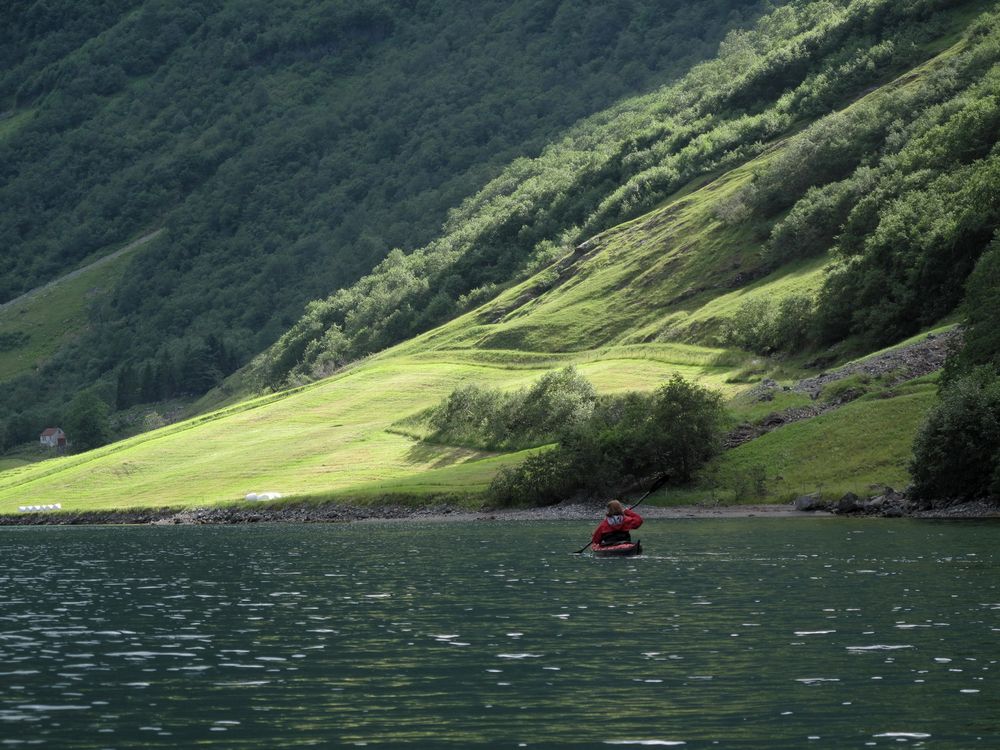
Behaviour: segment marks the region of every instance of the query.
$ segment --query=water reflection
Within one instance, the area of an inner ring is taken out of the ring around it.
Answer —
[[[33,743],[52,748],[345,746],[353,744],[601,747],[610,744],[740,748],[863,747],[991,748],[1000,727],[1000,708],[995,701],[1000,613],[996,552],[1000,527],[993,525],[750,519],[646,523],[643,536],[650,554],[627,560],[597,560],[570,554],[588,524],[498,524],[16,529],[0,531],[4,563],[0,589],[0,738],[4,746]]]

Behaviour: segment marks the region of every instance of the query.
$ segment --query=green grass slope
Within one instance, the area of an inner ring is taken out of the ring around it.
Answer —
[[[0,341],[10,341],[8,345],[0,347],[0,384],[43,365],[70,340],[79,336],[91,326],[89,308],[111,292],[124,273],[132,251],[136,250],[157,237],[160,232],[152,232],[95,259],[91,259],[66,275],[0,306]]]
[[[435,237],[450,210],[481,189],[512,161],[532,157],[576,122],[621,100],[662,86],[714,52],[727,33],[745,27],[786,0],[637,0],[623,5],[584,0],[386,3],[381,0],[215,0],[205,3],[122,0],[43,3],[15,0],[0,8],[0,304],[50,281],[104,247],[124,242],[143,226],[166,228],[154,247],[123,272],[100,315],[60,352],[77,366],[32,369],[16,389],[0,390],[0,418],[41,429],[50,415],[64,411],[80,389],[114,383],[122,368],[156,367],[157,388],[169,396],[202,395],[286,331],[308,302],[356,281],[395,248],[411,251]],[[223,344],[227,352],[209,367],[174,367],[186,348]],[[148,394],[126,394],[119,406],[148,402]]]
[[[458,385],[467,381],[512,388],[526,384],[549,368],[543,363],[533,366],[512,355],[509,366],[504,357],[474,358],[444,354],[410,356],[394,350],[317,384],[249,402],[80,455],[66,457],[0,474],[0,512],[13,512],[19,504],[60,501],[66,510],[218,503],[238,500],[250,492],[269,491],[308,496],[348,495],[361,497],[400,492],[465,494],[482,490],[505,459],[467,449],[423,444],[394,427],[395,423],[438,402]],[[685,359],[683,347],[671,347],[659,357],[656,351],[634,354],[627,349],[585,354],[580,359],[580,370],[602,388],[651,388],[677,370],[721,385],[729,369],[706,362],[705,350],[697,349]]]

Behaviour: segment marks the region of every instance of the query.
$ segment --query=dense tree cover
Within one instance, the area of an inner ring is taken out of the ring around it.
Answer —
[[[866,348],[882,347],[914,333],[947,315],[961,302],[965,280],[1000,225],[1000,152],[996,143],[1000,125],[1000,14],[984,14],[967,30],[964,48],[928,74],[818,121],[794,138],[739,198],[743,211],[728,207],[732,214],[780,216],[764,249],[773,264],[833,250],[836,260],[805,326],[808,333],[799,341],[829,344],[855,335]]]
[[[488,494],[499,504],[552,503],[576,494],[606,496],[655,474],[667,473],[676,485],[690,481],[696,471],[718,452],[725,413],[718,394],[686,381],[680,375],[676,375],[652,393],[631,393],[598,397],[585,417],[568,421],[558,430],[556,446],[534,454],[515,467],[502,469],[492,483]]]
[[[962,347],[950,356],[945,371],[945,380],[948,381],[977,367],[989,366],[1000,375],[1000,231],[982,256],[966,283],[965,296],[962,307],[964,322]]]
[[[747,23],[778,3],[755,0],[631,0],[610,5],[592,0],[549,0],[296,2],[291,0],[213,0],[193,4],[153,0],[13,0],[0,13],[0,299],[9,299],[156,225],[168,231],[138,255],[113,297],[94,307],[91,334],[35,374],[6,389],[0,410],[12,418],[30,406],[37,421],[85,383],[118,378],[121,405],[162,393],[198,392],[275,340],[302,312],[304,303],[354,282],[396,247],[408,252],[430,241],[455,206],[520,156],[534,157],[564,127],[628,94],[658,86],[712,53],[726,31]],[[378,323],[354,348],[370,350],[451,313],[457,298],[484,282],[466,268],[455,268],[451,283],[436,284],[434,305],[422,297],[404,301],[396,318]],[[311,365],[329,367],[339,358],[338,331],[326,324],[317,333]],[[497,232],[493,248],[502,247],[524,222],[516,218]],[[217,354],[207,366],[177,362],[187,350],[203,360],[206,347]],[[474,200],[451,218],[452,231],[476,212]],[[517,166],[487,193],[504,192],[523,167]],[[496,284],[507,280],[510,262],[490,275]],[[386,312],[385,294],[377,294],[370,304]],[[383,268],[392,274],[398,253]],[[542,225],[527,233],[552,234]]]
[[[931,411],[916,437],[910,469],[914,480],[914,497],[923,504],[930,506],[955,500],[1000,498],[1000,295],[1000,239],[994,239],[968,279],[963,306],[963,345],[949,355],[940,387],[941,402]]]
[[[927,506],[958,500],[993,498],[1000,497],[1000,379],[993,367],[981,366],[947,383],[942,389],[940,403],[932,409],[916,438],[910,471],[914,481],[913,495],[916,500]]]
[[[454,207],[518,156],[534,156],[562,129],[624,96],[660,85],[712,53],[725,32],[753,19],[773,3],[751,0],[597,2],[593,0],[502,0],[443,2],[216,0],[192,4],[153,0],[45,1],[13,0],[0,16],[0,303],[51,279],[152,226],[166,226],[163,236],[137,256],[114,295],[92,310],[92,333],[6,393],[0,413],[54,412],[82,385],[103,378],[121,383],[120,406],[161,394],[199,393],[275,340],[301,315],[305,303],[353,282],[396,247],[409,251],[430,241]],[[335,330],[319,334],[334,352]],[[181,362],[187,350],[202,362]]]
[[[942,34],[949,16],[979,4],[933,0],[864,0],[822,1],[779,7],[750,29],[729,34],[715,59],[697,66],[679,82],[588,119],[535,158],[521,158],[452,213],[441,236],[413,253],[394,252],[359,282],[309,306],[304,316],[255,364],[254,371],[264,387],[325,374],[343,363],[411,336],[492,296],[499,288],[542,266],[581,239],[649,209],[693,179],[763,152],[767,142],[790,132],[928,57],[924,44]],[[944,107],[939,117],[951,112],[945,103],[965,92],[995,63],[995,20],[989,15],[968,32],[968,51],[913,98],[904,86],[901,94],[821,119],[794,140],[729,212],[731,221],[759,217],[777,225],[770,247],[776,259],[824,251],[877,176],[865,171],[868,161],[890,142],[897,151],[914,138],[913,119],[929,108]],[[831,340],[873,323],[877,282],[872,282],[868,300],[857,312],[859,322],[835,326],[837,296],[828,292],[822,304],[822,336]],[[953,156],[976,171],[974,138],[987,138],[990,115],[986,113],[966,149],[939,152],[937,165],[951,170]],[[958,301],[946,295],[915,319],[921,320]],[[970,213],[981,189],[968,187]],[[917,270],[892,283],[909,284],[921,271]],[[926,185],[942,170],[926,169]],[[962,140],[957,122],[951,134]],[[874,227],[860,229],[862,240]],[[952,175],[956,181],[975,175]],[[971,111],[965,119],[978,123]]]

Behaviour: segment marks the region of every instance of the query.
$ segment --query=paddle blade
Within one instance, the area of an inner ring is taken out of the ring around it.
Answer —
[[[670,478],[670,474],[664,474],[657,478],[648,490],[647,495],[661,488],[668,482]]]

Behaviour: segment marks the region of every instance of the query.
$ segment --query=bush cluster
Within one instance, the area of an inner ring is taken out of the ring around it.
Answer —
[[[549,504],[577,494],[603,495],[636,483],[656,474],[667,473],[677,485],[690,481],[699,468],[720,449],[720,434],[725,414],[719,395],[676,375],[652,393],[631,393],[598,397],[588,417],[565,425],[559,432],[556,444],[533,455],[517,466],[502,469],[491,484],[489,494],[496,504]]]
[[[814,323],[815,306],[812,297],[800,294],[792,294],[776,303],[765,297],[751,298],[740,305],[734,316],[724,321],[721,332],[722,339],[726,345],[765,355],[780,352],[792,352],[801,349],[810,340]]]
[[[439,442],[470,445],[488,450],[525,448],[553,442],[565,431],[587,422],[593,413],[598,397],[592,385],[573,368],[549,372],[529,387],[512,392],[504,392],[472,385],[458,388],[428,416],[433,432],[430,439]]]
[[[980,499],[1000,497],[1000,378],[992,367],[982,366],[956,378],[941,389],[941,402],[930,412],[915,441],[910,470],[913,480],[913,497],[925,506],[956,500]]]

